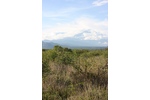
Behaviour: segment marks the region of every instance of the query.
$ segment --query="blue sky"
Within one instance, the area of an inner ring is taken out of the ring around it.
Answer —
[[[107,40],[106,38],[108,37],[108,26],[107,22],[108,16],[108,1],[106,0],[42,0],[42,40],[48,39],[49,40],[55,40],[62,39],[70,37],[73,37],[80,33],[84,32],[83,35],[82,40],[100,40],[104,38]],[[90,32],[86,33],[87,30],[90,30]],[[108,44],[106,40],[104,44]]]

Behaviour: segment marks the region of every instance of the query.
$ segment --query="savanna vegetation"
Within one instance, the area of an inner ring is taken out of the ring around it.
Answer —
[[[75,49],[64,48],[60,46],[55,46],[53,49],[49,50],[42,50],[42,100],[108,100],[108,49],[96,50]]]

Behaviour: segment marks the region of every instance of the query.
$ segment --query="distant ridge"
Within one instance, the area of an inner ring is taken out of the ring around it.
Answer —
[[[58,45],[64,47],[66,47],[72,49],[104,49],[109,47],[107,46],[80,46],[74,45],[64,44],[66,45],[59,43],[55,43],[49,40],[43,40],[42,43],[42,49],[53,49],[54,47],[54,46]]]
[[[55,45],[59,45],[59,44],[51,42],[52,41],[47,40],[43,40],[42,43],[42,49],[52,49]]]

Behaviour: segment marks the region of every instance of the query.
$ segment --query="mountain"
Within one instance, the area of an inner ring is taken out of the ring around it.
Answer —
[[[107,45],[108,40],[107,35],[101,34],[93,30],[89,30],[91,29],[87,30],[83,30],[82,32],[80,32],[77,34],[71,37],[65,37],[61,39],[53,40],[49,41],[51,40],[43,40],[42,43],[42,48],[46,49],[50,49],[54,47],[55,45],[59,45],[63,47],[74,48],[95,48],[104,47],[108,47],[108,43]]]
[[[52,49],[55,45],[59,45],[59,44],[51,42],[52,41],[47,40],[43,40],[42,43],[42,49]]]
[[[70,38],[65,38],[56,40],[52,40],[52,42],[57,43],[61,45],[74,46],[83,46],[94,47],[97,46],[95,47],[108,46],[102,43],[108,42],[106,41],[108,40],[104,38],[100,40],[87,40],[81,39],[77,37],[68,37]]]
[[[69,48],[73,49],[77,48],[75,49],[104,49],[108,47],[106,46],[101,45],[103,46],[99,45],[98,46],[98,41],[88,40],[84,41],[86,40],[82,40],[71,38],[64,38],[66,39],[52,40],[54,41],[47,40],[43,40],[42,43],[42,49],[51,49],[56,45],[60,45],[60,46]]]
[[[107,46],[107,43],[108,39],[106,35],[102,34],[99,33],[93,30],[89,30],[91,29],[82,31],[79,33],[71,37],[66,37],[62,39],[52,40],[52,42],[64,45],[71,46],[88,46],[92,47],[99,46],[97,47],[102,46]]]

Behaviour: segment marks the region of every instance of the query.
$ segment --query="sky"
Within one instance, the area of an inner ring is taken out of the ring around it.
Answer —
[[[76,36],[80,33],[81,34],[82,32],[82,35],[80,39],[88,41],[89,40],[99,40],[98,44],[99,43],[101,43],[101,40],[105,39],[107,41],[103,41],[103,44],[107,45],[108,31],[108,0],[42,0],[42,40],[56,40],[68,38],[72,38]]]

